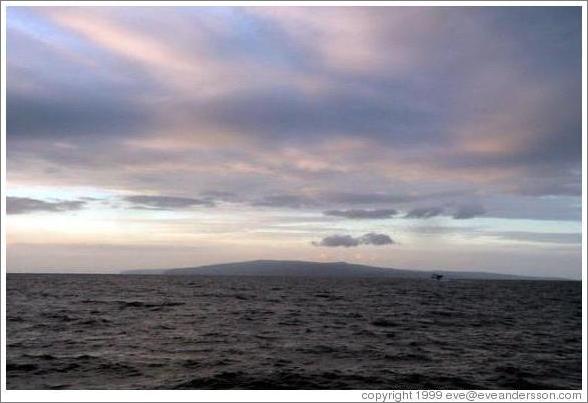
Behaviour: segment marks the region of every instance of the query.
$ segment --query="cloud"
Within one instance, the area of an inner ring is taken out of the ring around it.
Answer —
[[[201,196],[207,199],[212,199],[221,201],[232,202],[236,202],[240,200],[239,195],[234,192],[226,191],[211,190],[202,193]]]
[[[424,219],[434,217],[441,215],[444,211],[442,207],[427,207],[425,208],[416,208],[409,211],[405,216],[405,218],[422,218]]]
[[[485,214],[486,210],[482,206],[478,205],[464,205],[458,207],[452,216],[455,219],[469,219],[477,217]]]
[[[182,197],[164,196],[135,195],[124,197],[124,200],[132,204],[132,208],[159,210],[171,210],[189,208],[195,206],[204,206],[211,207],[215,205],[214,201],[209,199],[199,199]]]
[[[534,180],[528,180],[522,183],[515,184],[508,189],[515,193],[526,196],[581,196],[582,192],[582,183],[580,178],[571,178],[566,175],[559,176],[561,177],[550,179],[538,178]]]
[[[457,207],[451,216],[455,219],[469,219],[484,215],[486,211],[483,206],[475,204],[465,204]],[[409,211],[404,217],[407,218],[412,218],[425,219],[435,217],[444,214],[445,210],[443,207],[426,207],[424,208],[416,208]]]
[[[387,245],[396,243],[386,234],[368,233],[359,238],[361,244],[370,245]]]
[[[198,121],[205,123],[220,130],[243,134],[249,137],[257,137],[277,143],[283,141],[305,142],[318,140],[315,133],[321,133],[323,137],[335,137],[352,135],[361,131],[364,137],[395,145],[406,145],[427,141],[438,140],[439,136],[431,138],[429,133],[436,124],[429,111],[421,110],[416,106],[409,107],[392,97],[384,102],[378,97],[362,94],[350,89],[332,90],[327,93],[319,94],[309,97],[302,89],[285,86],[277,86],[276,88],[259,90],[236,91],[228,98],[205,99],[205,102],[187,103],[182,106]]]
[[[94,135],[109,135],[114,136],[124,134],[134,133],[140,128],[145,128],[150,118],[148,113],[127,100],[121,95],[92,93],[91,97],[87,92],[79,92],[46,97],[11,94],[7,95],[7,134],[11,140],[15,137],[61,139],[76,137],[88,138]]]
[[[349,210],[328,210],[323,212],[324,215],[331,216],[342,217],[352,219],[376,219],[391,218],[397,214],[397,210],[393,209],[375,209],[371,210],[355,209],[351,209]]]
[[[330,202],[345,204],[368,204],[391,203],[398,203],[413,200],[413,196],[405,195],[405,194],[377,192],[331,192],[325,195],[325,199]]]
[[[328,236],[317,242],[312,242],[313,246],[328,247],[356,247],[360,245],[372,245],[377,246],[394,244],[395,243],[387,234],[368,233],[358,237],[353,237],[349,235],[334,235]]]
[[[144,100],[144,94],[153,91],[153,87],[147,80],[141,85],[134,84],[123,75],[134,75],[137,80],[141,75],[139,71],[131,72],[126,66],[120,65],[118,71],[109,67],[110,59],[80,46],[70,49],[56,41],[50,41],[46,35],[40,36],[31,25],[22,25],[12,22],[7,37],[7,46],[10,56],[7,66],[11,79],[7,89],[7,141],[71,139],[80,138],[86,141],[94,136],[109,137],[134,135],[152,126],[154,114],[152,108]],[[43,25],[43,29],[58,35],[54,27]],[[99,62],[94,58],[102,58],[101,68],[96,68]],[[69,45],[76,42],[70,40]]]
[[[299,208],[316,205],[317,202],[313,199],[308,197],[298,195],[286,194],[280,195],[274,195],[266,196],[260,199],[256,200],[251,203],[253,206],[274,207],[278,207]]]
[[[24,214],[38,212],[62,212],[82,209],[86,205],[86,201],[81,200],[63,201],[57,201],[51,202],[37,199],[21,197],[7,197],[6,212],[8,214]]]
[[[519,231],[497,231],[495,232],[486,232],[481,235],[488,235],[507,240],[511,240],[524,242],[539,243],[566,244],[581,244],[582,234],[580,233],[543,233]]]
[[[357,247],[360,243],[359,238],[355,238],[349,235],[332,235],[324,238],[319,242],[314,241],[311,243],[315,246],[332,247],[340,247],[338,246],[347,247]]]
[[[8,178],[11,183],[56,186],[77,185],[119,189],[131,193],[203,195],[207,189],[236,192],[240,197],[210,197],[214,200],[269,207],[337,209],[396,207],[416,219],[443,214],[409,209],[430,204],[446,206],[446,211],[481,194],[497,197],[518,196],[516,203],[503,203],[501,215],[510,218],[570,217],[570,204],[576,204],[581,191],[581,90],[581,12],[571,7],[510,9],[424,8],[212,8],[129,10],[105,7],[98,10],[24,7],[10,11],[7,23],[7,92]],[[439,190],[463,192],[453,198],[430,196]],[[287,194],[301,188],[313,197]],[[483,199],[491,214],[496,214],[495,206]],[[462,220],[473,213],[466,211],[454,215]],[[542,195],[575,197],[549,200]],[[72,145],[68,149],[56,147],[57,142]],[[539,208],[526,208],[529,200]]]

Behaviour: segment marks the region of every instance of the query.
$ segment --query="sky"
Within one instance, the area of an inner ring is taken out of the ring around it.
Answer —
[[[581,8],[569,7],[7,7],[7,267],[9,272],[115,272],[126,269],[182,267],[256,259],[339,261],[417,270],[459,270],[581,278]]]

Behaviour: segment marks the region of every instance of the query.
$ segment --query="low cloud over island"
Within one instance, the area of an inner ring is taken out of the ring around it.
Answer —
[[[328,236],[317,242],[312,242],[313,246],[330,247],[356,247],[362,245],[370,245],[379,246],[396,244],[387,234],[368,233],[358,237],[353,237],[349,235],[334,235]]]

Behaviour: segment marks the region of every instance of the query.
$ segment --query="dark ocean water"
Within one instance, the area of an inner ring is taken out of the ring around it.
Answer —
[[[486,389],[581,388],[581,282],[514,281],[452,281],[376,279],[265,278],[93,275],[9,275],[7,279],[7,385],[9,389],[67,388],[72,389],[229,389],[382,389],[401,388]]]

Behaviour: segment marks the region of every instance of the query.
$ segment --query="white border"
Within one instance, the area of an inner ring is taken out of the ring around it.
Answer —
[[[1,321],[2,325],[1,340],[2,354],[0,354],[1,375],[0,389],[2,402],[26,402],[35,401],[58,402],[157,402],[170,401],[185,402],[200,401],[221,402],[225,401],[248,402],[322,402],[339,401],[344,402],[361,401],[362,391],[325,390],[317,391],[300,390],[292,391],[191,390],[177,391],[104,390],[94,391],[69,390],[65,391],[48,391],[6,390],[6,351],[6,233],[4,224],[6,215],[5,203],[6,191],[6,22],[7,6],[117,6],[308,6],[528,6],[577,6],[582,8],[582,231],[582,310],[583,314],[582,325],[582,389],[580,398],[566,401],[587,401],[587,322],[586,318],[587,298],[587,276],[586,269],[588,240],[585,231],[587,222],[586,185],[587,159],[586,113],[587,101],[586,83],[587,29],[587,5],[585,1],[312,1],[133,1],[3,1],[1,5],[2,16],[0,24],[2,35],[1,53],[2,67],[1,88],[2,110],[1,133],[1,148],[2,152],[0,169],[1,183],[1,251]],[[463,399],[454,398],[437,401],[513,401],[509,399],[496,399],[472,400],[467,397]],[[558,393],[571,391],[526,391],[532,393]],[[456,393],[464,391],[444,391],[444,397],[449,393]],[[419,399],[402,399],[408,403]],[[534,401],[552,401],[539,399]]]

